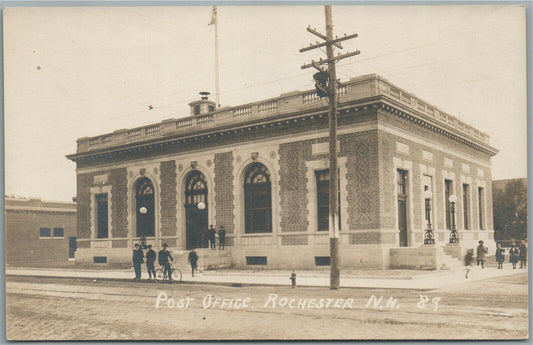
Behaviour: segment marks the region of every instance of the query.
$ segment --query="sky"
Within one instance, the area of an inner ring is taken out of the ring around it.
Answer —
[[[199,91],[215,93],[214,50],[214,25],[208,26],[212,11],[210,6],[189,6],[133,7],[70,7],[4,8],[4,96],[5,194],[68,202],[76,193],[76,165],[64,155],[75,153],[77,138],[109,133],[115,130],[146,125],[189,115],[189,102],[199,99]],[[375,73],[489,135],[491,145],[500,151],[492,160],[493,179],[527,177],[526,19],[524,6],[516,5],[364,6],[360,5],[332,5],[335,35],[358,33],[358,38],[344,42],[344,52],[359,49],[361,54],[337,63],[337,76],[342,81],[361,75]],[[300,48],[316,42],[316,37],[305,30],[309,26],[325,33],[324,6],[279,6],[218,6],[220,70],[220,102],[222,106],[233,106],[278,96],[286,92],[313,89],[312,69],[300,70],[301,65],[325,56],[319,49],[299,54]]]

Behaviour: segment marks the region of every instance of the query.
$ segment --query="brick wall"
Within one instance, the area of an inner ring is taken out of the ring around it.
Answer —
[[[90,188],[92,184],[94,174],[89,173],[85,174],[77,174],[77,212],[78,216],[77,229],[77,237],[80,239],[88,239],[91,237],[90,222],[90,211],[91,207],[90,192]]]
[[[215,193],[216,215],[216,226],[224,226],[227,233],[234,233],[234,221],[233,217],[235,205],[233,194],[233,156],[231,152],[226,153],[220,153],[215,155],[214,164],[215,162]],[[225,245],[229,245],[228,240]]]
[[[177,211],[177,200],[176,191],[177,183],[176,166],[175,161],[165,161],[161,163],[161,201],[160,205],[161,209],[161,231],[163,236],[171,236],[177,233],[176,225],[177,219],[176,213]]]
[[[111,211],[112,238],[123,238],[128,236],[127,199],[127,172],[126,168],[117,168],[119,169],[114,169],[109,172],[109,181],[112,187],[111,194],[112,194],[111,203],[112,210]]]
[[[76,213],[55,212],[16,211],[10,210],[6,210],[5,215],[5,259],[8,266],[58,267],[72,264],[68,261],[69,253],[69,237],[76,237]],[[53,228],[64,228],[64,238],[55,238],[39,239],[41,227],[50,228],[53,236]]]

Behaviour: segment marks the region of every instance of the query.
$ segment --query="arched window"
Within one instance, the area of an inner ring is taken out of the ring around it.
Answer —
[[[200,202],[206,203],[207,191],[207,185],[205,177],[202,173],[198,171],[193,171],[188,177],[186,183],[186,204],[196,204]]]
[[[154,198],[154,188],[150,179],[143,177],[137,181],[135,190],[136,192],[136,208],[137,230],[137,237],[151,237],[155,236],[155,219],[154,215],[155,211],[154,206],[155,205]]]
[[[270,174],[267,168],[263,165],[259,163],[255,163],[249,167],[246,173],[244,182],[245,200],[245,233],[265,233],[272,232],[271,191],[271,187]]]

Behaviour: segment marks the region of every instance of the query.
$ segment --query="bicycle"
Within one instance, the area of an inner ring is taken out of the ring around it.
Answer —
[[[174,267],[174,263],[173,262],[170,264],[170,268],[172,279],[170,282],[179,283],[182,281],[182,274],[180,270],[178,268]],[[155,270],[155,280],[157,283],[167,281],[169,281],[168,277],[166,273],[163,268],[164,267],[162,267]]]

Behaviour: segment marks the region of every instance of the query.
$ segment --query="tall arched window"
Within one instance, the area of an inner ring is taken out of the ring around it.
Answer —
[[[271,184],[269,171],[265,166],[259,163],[255,163],[249,167],[246,173],[244,182],[245,200],[245,233],[265,233],[272,232],[271,191]]]
[[[198,171],[193,171],[188,177],[186,183],[186,204],[196,204],[200,202],[206,203],[207,191],[207,185],[205,177],[202,173]]]
[[[155,236],[155,219],[154,215],[155,211],[154,206],[154,188],[150,179],[143,177],[137,181],[135,190],[136,192],[136,205],[137,235],[139,237],[151,237]]]

